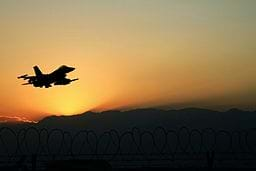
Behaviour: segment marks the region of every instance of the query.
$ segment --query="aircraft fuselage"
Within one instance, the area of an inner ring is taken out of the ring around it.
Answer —
[[[40,70],[38,66],[34,66],[33,69],[34,67],[35,76],[21,75],[23,76],[17,77],[19,78],[23,78],[24,80],[28,80],[28,82],[22,85],[26,85],[31,84],[35,87],[43,87],[48,88],[52,86],[51,84],[58,85],[65,85],[69,84],[73,81],[79,80],[77,79],[70,79],[66,78],[67,73],[74,71],[76,69],[73,67],[69,67],[65,65],[63,65],[51,73],[49,74],[43,74]]]

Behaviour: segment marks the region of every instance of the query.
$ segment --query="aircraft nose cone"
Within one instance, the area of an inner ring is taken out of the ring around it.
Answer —
[[[72,71],[76,69],[73,67],[69,67],[69,71],[71,72]]]
[[[68,73],[76,69],[74,67],[70,67],[65,65],[63,65],[58,69],[61,70],[66,73]]]
[[[73,67],[66,67],[66,72],[70,72],[74,70],[76,69]]]

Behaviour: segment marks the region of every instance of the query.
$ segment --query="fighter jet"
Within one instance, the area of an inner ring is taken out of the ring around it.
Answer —
[[[33,67],[35,74],[35,76],[30,76],[26,74],[18,77],[16,78],[21,79],[28,80],[28,82],[21,85],[28,85],[32,84],[34,87],[38,87],[43,88],[43,87],[47,88],[52,87],[52,83],[54,85],[65,85],[69,84],[74,81],[78,80],[78,78],[74,79],[72,79],[66,78],[67,73],[68,73],[75,70],[75,68],[73,67],[69,67],[65,65],[63,65],[51,73],[49,74],[43,74],[37,65]]]

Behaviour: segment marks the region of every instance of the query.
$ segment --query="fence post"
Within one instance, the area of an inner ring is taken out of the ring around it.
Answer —
[[[27,171],[27,167],[25,163],[26,157],[25,155],[22,155],[19,160],[19,161],[16,162],[16,165],[17,169],[23,171]]]
[[[37,154],[32,154],[32,171],[36,171],[36,166],[37,158]]]
[[[214,159],[215,155],[215,152],[213,151],[209,152],[208,150],[207,155],[207,160],[208,170],[212,170],[213,168]]]

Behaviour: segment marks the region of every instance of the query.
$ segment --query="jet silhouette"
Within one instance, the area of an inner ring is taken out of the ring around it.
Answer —
[[[21,79],[28,80],[28,82],[21,85],[28,85],[32,84],[34,87],[38,87],[42,88],[43,87],[48,88],[53,86],[50,84],[59,85],[65,85],[69,84],[74,81],[78,80],[78,78],[74,79],[70,79],[66,78],[66,74],[76,69],[73,67],[69,67],[65,65],[63,65],[51,73],[49,74],[43,74],[40,70],[38,66],[34,66],[33,68],[35,73],[35,76],[30,76],[26,74],[18,77],[16,78]]]

